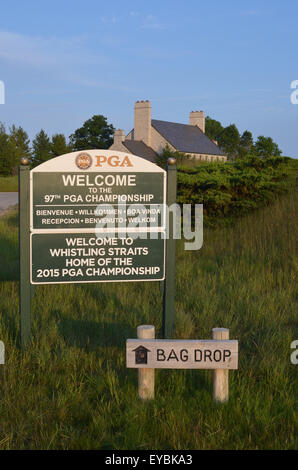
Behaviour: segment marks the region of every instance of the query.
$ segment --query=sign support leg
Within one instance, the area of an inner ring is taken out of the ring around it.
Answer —
[[[216,402],[221,403],[227,402],[229,398],[229,369],[215,369],[213,372],[213,397]],[[229,329],[223,328],[212,328],[212,336],[214,340],[229,340]]]
[[[154,399],[155,375],[155,369],[143,368],[138,368],[138,389],[139,397],[143,400]],[[137,328],[137,335],[139,339],[155,339],[155,327],[151,325],[142,325]]]
[[[30,199],[30,169],[26,160],[19,168],[19,305],[20,319],[21,341],[22,350],[24,349],[28,343],[30,338],[30,321],[31,299],[30,272]]]
[[[162,332],[163,338],[172,338],[174,331],[174,324],[175,312],[174,308],[175,290],[175,265],[176,243],[174,237],[174,217],[172,212],[171,214],[171,218],[169,218],[168,237],[166,241],[166,264],[165,268],[166,272],[166,276],[164,282],[163,305],[163,311]],[[177,173],[176,160],[173,158],[169,158],[167,168],[167,200],[168,210],[171,205],[176,203],[177,183]]]

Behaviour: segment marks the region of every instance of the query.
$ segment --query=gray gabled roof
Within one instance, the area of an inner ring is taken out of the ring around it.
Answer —
[[[152,148],[148,147],[143,141],[128,140],[124,140],[123,145],[133,154],[139,156],[151,162],[156,163],[157,158],[158,156],[157,155]]]
[[[198,126],[189,125],[157,120],[152,120],[151,123],[154,128],[177,150],[184,153],[196,153],[200,154],[225,155],[220,148],[206,136]]]

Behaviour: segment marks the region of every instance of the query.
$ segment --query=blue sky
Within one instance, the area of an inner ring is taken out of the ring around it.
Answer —
[[[128,132],[133,126],[133,107],[136,100],[151,100],[152,118],[187,123],[190,110],[201,110],[224,125],[235,123],[241,132],[247,129],[252,130],[255,139],[258,135],[271,136],[278,143],[284,154],[298,157],[298,106],[291,103],[291,82],[298,79],[297,58],[298,30],[297,26],[298,0],[277,1],[273,0],[244,1],[228,0],[194,0],[124,1],[63,0],[57,1],[11,0],[0,4],[0,79],[5,83],[6,103],[0,106],[0,120],[8,125],[22,125],[32,138],[42,128],[50,134],[61,132],[68,136],[86,120],[96,114],[102,114],[117,128],[121,128]]]

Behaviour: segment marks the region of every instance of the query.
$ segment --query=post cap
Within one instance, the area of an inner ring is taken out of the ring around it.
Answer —
[[[23,165],[26,166],[30,164],[30,160],[26,157],[23,157],[20,162],[22,166]]]
[[[137,327],[137,335],[139,339],[154,339],[155,337],[155,327],[152,325],[141,325]]]
[[[168,157],[167,164],[172,166],[175,165],[176,165],[176,159],[174,157],[170,157],[169,159]]]

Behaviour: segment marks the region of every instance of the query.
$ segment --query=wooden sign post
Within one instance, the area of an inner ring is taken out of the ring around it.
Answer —
[[[22,158],[19,170],[19,300],[20,322],[20,326],[21,344],[23,348],[27,345],[30,339],[31,292],[30,279],[30,175],[29,160],[26,158]]]
[[[213,372],[213,397],[216,402],[223,402],[228,401],[229,397],[229,371],[225,367],[221,369],[215,369]],[[229,340],[229,329],[221,328],[212,328],[212,336],[214,340],[222,341]]]
[[[1,340],[0,343],[0,364],[4,364],[5,362],[5,349],[4,344]]]
[[[175,267],[176,259],[176,242],[174,236],[174,221],[173,214],[171,214],[172,217],[169,221],[168,234],[168,238],[166,242],[166,277],[164,282],[163,303],[163,319],[162,326],[163,324],[162,332],[163,338],[169,338],[173,337],[174,330],[175,308],[175,279],[176,265]],[[167,166],[167,201],[168,207],[176,203],[177,183],[177,171],[176,160],[173,158],[169,158]]]
[[[238,369],[238,340],[229,340],[229,329],[213,329],[213,340],[163,340],[148,338],[154,336],[154,326],[138,326],[138,339],[128,339],[126,343],[126,363],[128,368],[137,368],[143,371],[141,375],[139,373],[139,396],[144,399],[149,399],[154,397],[154,369],[214,369],[213,382],[214,400],[218,402],[224,402],[228,400],[228,370]],[[150,371],[150,375],[144,375],[145,370]],[[144,389],[150,389],[150,393],[144,393]]]
[[[141,399],[154,399],[155,376],[154,368],[145,368],[139,367],[138,372],[139,394]],[[140,340],[149,339],[155,339],[155,327],[151,325],[144,325],[137,328],[137,335]],[[140,363],[142,363],[143,359],[147,352],[142,346],[141,348],[134,351],[139,359]]]

